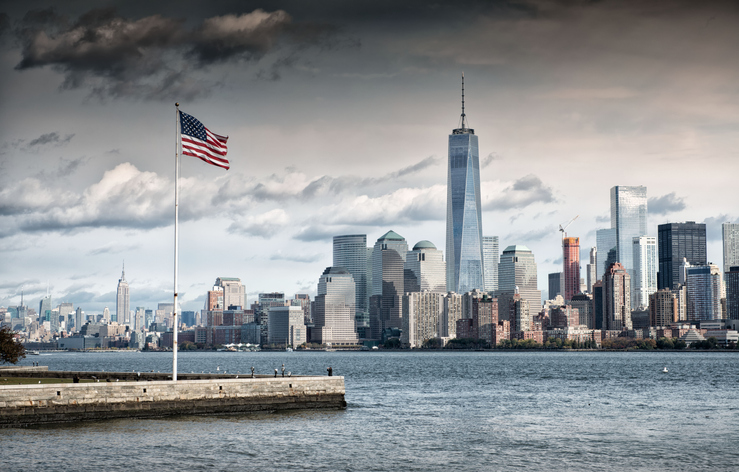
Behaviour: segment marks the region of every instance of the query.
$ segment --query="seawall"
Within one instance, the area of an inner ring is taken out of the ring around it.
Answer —
[[[304,376],[296,377],[225,378],[194,380],[163,381],[159,380],[25,385],[0,386],[0,428],[29,426],[33,425],[119,418],[139,418],[184,415],[230,414],[263,411],[301,409],[341,409],[346,408],[344,378],[340,376]]]

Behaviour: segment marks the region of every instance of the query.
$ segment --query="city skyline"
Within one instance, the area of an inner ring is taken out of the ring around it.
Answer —
[[[229,138],[230,170],[212,169],[193,158],[182,161],[180,295],[183,310],[201,310],[213,279],[222,275],[240,277],[250,304],[259,292],[315,293],[320,272],[332,263],[331,238],[340,234],[366,234],[369,242],[392,229],[403,235],[411,246],[424,239],[444,248],[445,230],[447,134],[458,122],[460,72],[465,72],[469,125],[479,136],[483,236],[499,236],[500,248],[523,244],[536,254],[539,289],[546,288],[547,274],[562,270],[561,239],[556,226],[580,214],[567,233],[580,239],[581,262],[596,243],[596,230],[609,226],[609,189],[615,186],[645,186],[648,193],[648,235],[656,237],[658,224],[691,221],[706,224],[708,261],[722,266],[721,223],[739,221],[730,192],[739,169],[737,157],[739,94],[732,91],[739,75],[734,53],[739,34],[734,27],[739,15],[728,3],[692,5],[676,1],[648,6],[628,1],[575,6],[470,1],[463,10],[443,1],[432,9],[424,4],[358,3],[340,6],[319,2],[309,7],[290,2],[186,4],[129,5],[124,2],[55,4],[56,14],[33,20],[30,10],[47,8],[51,2],[4,4],[0,24],[2,98],[0,144],[0,306],[18,305],[23,289],[26,306],[36,307],[49,286],[54,303],[71,302],[91,314],[114,309],[121,260],[126,259],[132,306],[152,307],[172,299],[174,102]],[[34,45],[33,27],[61,39],[75,25],[109,25],[112,17],[139,28],[143,18],[152,18],[173,32],[143,58],[113,54],[99,64],[62,41],[51,43],[58,55],[46,55]],[[229,17],[236,22],[271,22],[284,27],[240,37],[233,48],[215,57],[203,38],[181,43],[181,33],[205,28],[204,17],[217,32]],[[98,6],[117,6],[115,13],[90,14]],[[166,67],[150,69],[151,61],[160,59]]]

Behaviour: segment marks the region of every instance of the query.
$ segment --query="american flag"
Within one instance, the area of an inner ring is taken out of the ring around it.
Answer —
[[[180,111],[180,121],[182,150],[182,154],[198,158],[210,164],[224,168],[229,170],[229,162],[225,157],[227,153],[227,143],[228,137],[224,137],[211,132],[198,120],[192,116]]]

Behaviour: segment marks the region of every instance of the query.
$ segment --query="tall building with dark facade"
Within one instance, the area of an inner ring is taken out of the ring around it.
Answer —
[[[548,300],[554,300],[557,295],[562,295],[562,273],[560,272],[548,274]]]
[[[578,237],[566,237],[563,241],[563,256],[564,266],[563,270],[564,282],[564,299],[567,301],[572,300],[573,296],[580,293],[580,246]]]
[[[726,294],[726,315],[727,319],[735,320],[739,320],[739,266],[731,266],[725,274]]]
[[[692,265],[702,266],[707,264],[706,240],[706,224],[689,221],[684,223],[670,223],[658,225],[658,253],[659,257],[657,281],[657,289],[663,288],[676,289],[680,279],[680,266],[684,258]]]
[[[462,104],[461,125],[449,135],[448,156],[447,207],[446,244],[447,271],[446,276],[447,290],[458,293],[465,293],[474,289],[484,289],[484,271],[482,237],[481,202],[478,139],[473,129],[468,128],[464,111],[464,76],[462,82]]]

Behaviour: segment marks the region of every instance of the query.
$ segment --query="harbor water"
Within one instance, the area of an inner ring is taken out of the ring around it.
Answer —
[[[223,416],[189,416],[161,419],[131,419],[0,430],[0,462],[2,471],[31,470],[319,470],[335,471],[438,470],[737,470],[739,462],[739,355],[719,352],[377,352],[180,352],[179,372],[248,373],[273,374],[276,367],[297,374],[326,375],[326,368],[332,367],[334,375],[345,375],[347,409],[343,411],[304,411]],[[48,365],[50,370],[171,371],[171,354],[132,352],[59,353],[27,357],[20,365]]]

